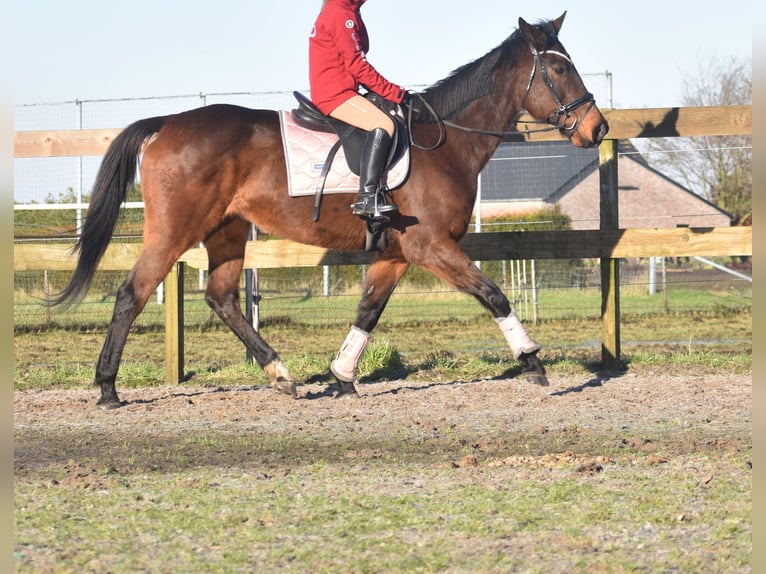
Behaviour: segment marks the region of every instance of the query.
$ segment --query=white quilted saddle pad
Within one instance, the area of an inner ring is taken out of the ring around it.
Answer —
[[[331,147],[338,139],[337,134],[320,132],[306,129],[294,122],[292,111],[283,110],[279,113],[287,169],[289,194],[294,197],[310,195],[315,195],[320,175]],[[323,193],[356,193],[359,189],[359,177],[351,172],[348,166],[342,145],[334,159],[326,180]],[[389,170],[384,181],[389,189],[395,189],[405,181],[409,171],[410,153],[408,148],[402,156]]]

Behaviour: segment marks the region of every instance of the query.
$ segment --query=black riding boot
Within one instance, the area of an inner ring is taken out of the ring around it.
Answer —
[[[356,203],[352,207],[354,215],[380,216],[381,213],[395,211],[399,208],[393,203],[387,203],[384,196],[380,191],[380,183],[388,160],[392,139],[383,128],[376,128],[369,133],[363,147],[361,155],[360,178],[360,187]]]

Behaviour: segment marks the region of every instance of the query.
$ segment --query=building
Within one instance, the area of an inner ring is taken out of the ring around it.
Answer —
[[[588,149],[578,148],[567,141],[521,142],[503,142],[481,175],[481,220],[510,215],[514,216],[539,210],[557,204],[563,213],[570,217],[573,229],[598,229],[600,220],[599,161],[597,148]],[[618,204],[620,228],[727,227],[731,225],[731,215],[650,166],[629,141],[625,140],[618,143]]]

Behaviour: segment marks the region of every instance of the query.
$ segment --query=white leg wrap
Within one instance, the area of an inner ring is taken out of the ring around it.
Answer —
[[[495,319],[508,343],[512,352],[514,359],[518,359],[522,353],[531,353],[537,351],[542,347],[532,340],[516,315],[513,313],[507,317]]]
[[[362,329],[352,326],[344,342],[336,356],[332,362],[330,368],[333,374],[340,380],[344,382],[353,382],[355,379],[359,361],[362,354],[370,338],[370,334]]]

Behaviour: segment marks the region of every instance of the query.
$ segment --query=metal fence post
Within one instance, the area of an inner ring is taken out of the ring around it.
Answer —
[[[260,298],[259,272],[258,268],[245,268],[246,319],[253,327],[256,332],[259,332],[260,322]],[[252,224],[248,236],[248,240],[258,240],[258,228]],[[248,347],[246,350],[246,361],[252,365],[254,362],[254,356]]]

